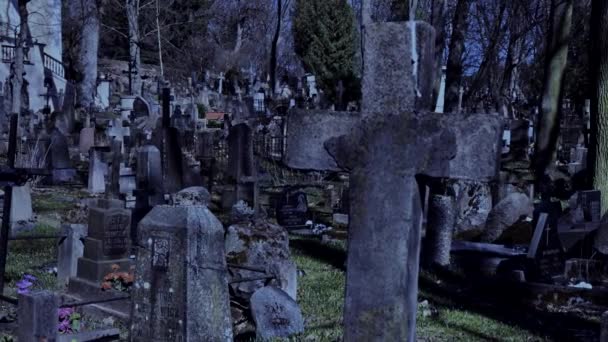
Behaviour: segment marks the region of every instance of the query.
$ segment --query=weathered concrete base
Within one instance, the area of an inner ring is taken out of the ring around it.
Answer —
[[[80,278],[71,278],[68,287],[68,291],[65,295],[65,297],[72,301],[78,301],[96,299],[107,299],[119,296],[127,295],[126,293],[122,294],[115,291],[102,291],[101,284],[94,283]],[[109,315],[126,322],[130,317],[130,300],[122,300],[112,302],[89,305],[84,307],[97,317],[102,319]]]

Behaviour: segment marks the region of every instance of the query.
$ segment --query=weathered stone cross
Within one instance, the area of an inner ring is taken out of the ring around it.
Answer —
[[[425,107],[431,103],[425,99],[433,89],[424,86],[433,73],[433,59],[421,52],[417,67],[418,85],[413,74],[413,64],[403,58],[412,50],[412,42],[407,23],[370,23],[365,28],[365,38],[362,112],[360,116],[347,113],[328,112],[321,116],[318,112],[296,112],[289,115],[289,127],[296,127],[288,133],[286,162],[288,166],[306,169],[342,169],[350,172],[350,223],[348,233],[348,245],[346,291],[344,313],[344,341],[415,341],[415,331],[421,235],[421,201],[417,176],[482,180],[495,179],[497,171],[502,123],[497,115],[479,115],[465,116],[413,112],[423,102]],[[424,23],[417,23],[418,38],[417,45],[421,51],[434,44],[434,35],[430,26]],[[325,145],[323,152],[319,145]]]

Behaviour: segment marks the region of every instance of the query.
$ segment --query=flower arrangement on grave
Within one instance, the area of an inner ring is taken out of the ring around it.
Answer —
[[[122,292],[126,292],[130,289],[133,284],[134,280],[134,267],[130,268],[129,272],[120,271],[120,266],[115,263],[112,267],[112,272],[105,276],[101,285],[102,290],[109,290],[114,289]]]
[[[17,293],[20,294],[26,294],[30,293],[30,291],[37,279],[36,277],[30,274],[24,274],[20,280],[16,283],[17,289]]]
[[[60,334],[66,334],[79,332],[82,326],[81,323],[81,315],[77,312],[76,312],[74,308],[60,308],[58,316],[59,319],[58,328]]]

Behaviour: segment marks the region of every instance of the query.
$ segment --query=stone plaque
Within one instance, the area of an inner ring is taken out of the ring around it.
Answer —
[[[169,259],[170,243],[169,239],[161,237],[153,237],[153,254],[152,265],[154,269],[162,271],[166,271],[169,266]]]
[[[113,255],[118,255],[126,253],[129,245],[130,233],[130,217],[120,212],[110,214],[106,218],[106,225],[104,230],[103,247],[104,254],[108,256]]]
[[[277,221],[281,226],[288,227],[293,227],[304,226],[309,217],[309,211],[306,193],[298,191],[299,192],[291,192],[287,190],[283,192],[277,204],[276,213]]]

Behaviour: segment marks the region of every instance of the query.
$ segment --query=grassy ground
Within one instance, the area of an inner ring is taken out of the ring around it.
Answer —
[[[304,333],[289,340],[292,341],[340,341],[342,337],[342,316],[344,297],[345,274],[344,269],[345,247],[342,242],[324,246],[316,240],[295,238],[291,241],[292,255],[298,266],[299,274],[298,300],[305,317],[306,329]],[[426,291],[423,286],[420,295],[421,301],[426,300],[428,304],[424,304],[419,307],[418,326],[418,341],[544,341],[541,337],[535,336],[527,331],[458,307],[448,298],[440,298]],[[37,240],[35,241],[10,241],[6,278],[10,279],[5,293],[11,296],[15,295],[15,283],[26,273],[35,275],[38,279],[37,288],[56,289],[55,276],[47,272],[56,262],[56,240]],[[77,194],[72,201],[68,196],[50,192],[36,195],[34,199],[34,207],[37,214],[56,213],[65,211],[73,207]],[[57,228],[46,225],[39,225],[31,234],[54,234]],[[422,274],[427,278],[433,275]]]
[[[340,266],[343,260],[333,264],[314,255],[321,249],[329,248],[334,255],[340,250],[344,253],[344,245],[336,244],[325,247],[319,243],[295,239],[292,243],[292,256],[303,274],[298,280],[298,300],[306,320],[306,332],[292,341],[334,341],[341,340],[342,334],[342,313],[344,297],[345,273]],[[418,341],[545,341],[542,337],[536,336],[528,331],[452,306],[449,300],[438,298],[435,302],[423,287],[420,294],[421,301],[426,298],[428,304],[423,304],[419,307],[417,333]],[[302,250],[301,246],[308,247]]]

